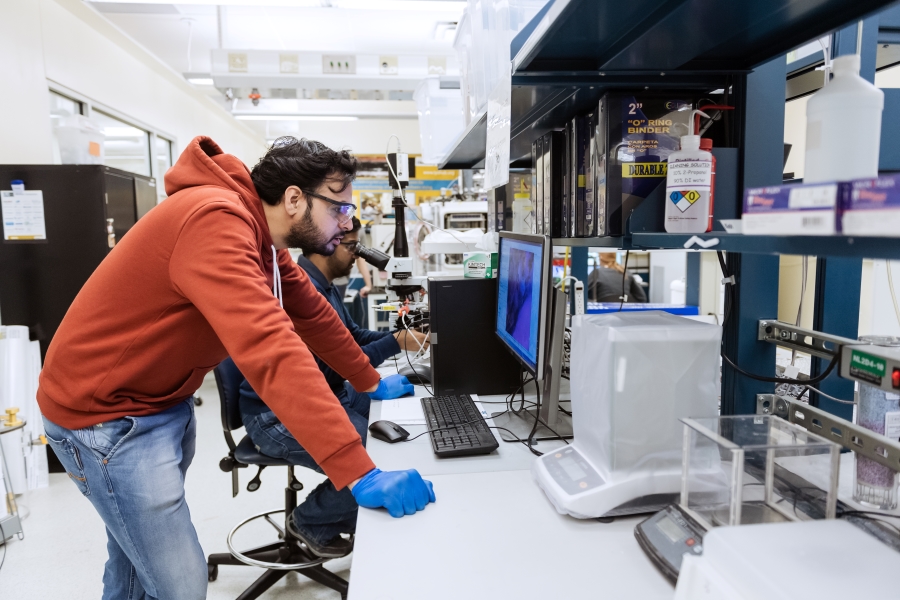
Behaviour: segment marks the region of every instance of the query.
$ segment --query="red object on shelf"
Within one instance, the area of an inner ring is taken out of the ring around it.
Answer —
[[[900,389],[900,368],[894,368],[892,375],[892,384],[894,388]]]

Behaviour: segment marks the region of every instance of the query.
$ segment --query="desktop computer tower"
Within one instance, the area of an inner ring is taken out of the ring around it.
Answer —
[[[498,279],[434,277],[429,279],[432,389],[435,395],[472,394],[509,394],[517,390],[521,383],[521,367],[495,333]]]

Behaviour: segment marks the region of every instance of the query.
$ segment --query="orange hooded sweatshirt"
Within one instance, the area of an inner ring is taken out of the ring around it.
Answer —
[[[284,305],[283,310],[273,293],[273,244],[261,203],[246,166],[205,136],[192,141],[164,179],[170,197],[138,221],[110,252],[77,295],[50,344],[41,376],[37,398],[44,416],[65,428],[76,429],[127,416],[161,413],[197,391],[206,373],[230,355],[252,386],[340,490],[375,467],[356,432],[313,359],[311,350],[359,390],[371,389],[380,378],[325,298],[318,292],[286,250],[277,251]]]

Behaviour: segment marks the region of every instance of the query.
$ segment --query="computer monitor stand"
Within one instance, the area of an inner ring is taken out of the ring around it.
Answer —
[[[543,380],[536,382],[541,388],[540,418],[532,440],[541,440],[567,438],[573,438],[572,417],[558,410],[561,374],[564,357],[565,314],[567,298],[565,293],[553,287],[551,295],[551,319],[548,328],[549,341],[544,361]],[[514,412],[496,412],[491,414],[495,425],[509,430],[497,430],[504,441],[511,442],[527,439],[535,426],[535,421],[538,411],[533,408]]]

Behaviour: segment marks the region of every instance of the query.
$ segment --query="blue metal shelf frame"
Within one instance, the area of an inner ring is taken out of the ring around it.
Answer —
[[[865,17],[862,76],[874,76],[874,44],[900,41],[900,2],[885,12],[885,0],[719,0],[633,0],[627,3],[593,0],[552,0],[511,44],[512,76],[511,160],[527,157],[532,140],[591,107],[606,90],[634,88],[723,88],[730,81],[735,110],[734,146],[738,149],[738,189],[781,184],[786,66],[784,53],[810,40],[834,31],[833,55],[856,52],[856,21]],[[779,254],[818,255],[814,329],[852,338],[857,336],[858,294],[846,294],[847,289],[859,290],[862,257],[900,259],[900,239],[833,236],[746,236],[715,232],[698,236],[703,240],[720,239],[713,249],[728,251],[727,266],[737,279],[731,315],[722,335],[726,354],[744,370],[769,376],[775,363],[775,347],[757,340],[757,321],[777,316]],[[587,282],[587,247],[632,249],[683,248],[690,235],[640,232],[617,238],[553,239],[554,245],[572,246],[572,274]],[[757,393],[772,393],[774,385],[745,377],[727,365],[723,367],[722,414],[755,413]],[[900,142],[883,130],[881,170],[900,170]],[[822,382],[822,390],[842,398],[852,398],[852,385],[833,376]],[[900,113],[900,90],[886,90],[885,121]],[[848,416],[848,406],[813,397],[813,403],[841,416]],[[820,57],[814,56],[792,65],[792,69],[815,62]],[[690,277],[697,280],[698,260],[689,264]],[[740,215],[741,198],[732,199],[735,217]],[[825,367],[820,361],[813,361],[813,375]],[[883,10],[880,30],[878,17],[872,15]]]

